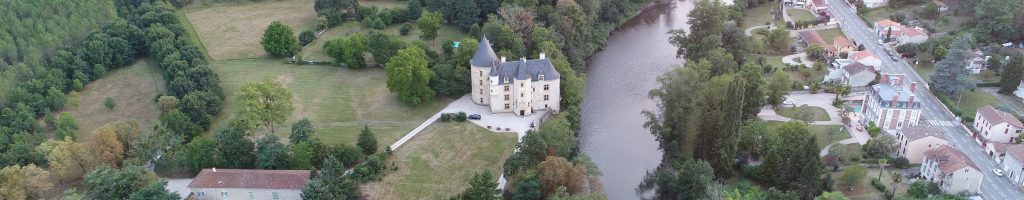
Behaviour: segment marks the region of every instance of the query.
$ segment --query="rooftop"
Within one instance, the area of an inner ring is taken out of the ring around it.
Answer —
[[[1006,144],[1005,151],[1007,154],[1019,162],[1024,162],[1024,144]]]
[[[843,70],[850,74],[856,74],[865,71],[869,71],[869,72],[873,71],[873,67],[867,66],[859,62],[854,62],[843,67]]]
[[[823,46],[825,45],[825,42],[821,36],[814,30],[806,30],[808,31],[803,31],[799,32],[800,37],[801,37],[809,44],[815,44],[813,43],[819,44]]]
[[[1010,125],[1017,127],[1024,127],[1024,124],[1020,121],[1013,115],[1009,113],[996,109],[990,105],[985,105],[977,110],[977,114],[994,125],[996,124],[1007,123]]]
[[[898,27],[903,26],[899,23],[888,19],[884,19],[875,23],[879,25],[877,26],[884,27],[896,26]]]
[[[488,39],[484,36],[480,40],[475,53],[473,57],[471,58],[470,63],[471,65],[479,67],[491,67],[499,62],[498,58],[493,49]]]
[[[500,82],[508,79],[525,80],[529,79],[533,81],[540,80],[540,75],[544,75],[544,80],[555,80],[560,78],[560,74],[555,70],[552,63],[547,59],[527,60],[523,57],[521,60],[501,63],[491,69],[489,76],[498,76]]]
[[[949,174],[965,167],[970,167],[976,170],[979,169],[975,163],[969,159],[967,157],[964,153],[947,145],[939,145],[924,152],[926,159],[938,161],[938,168],[946,174]]]
[[[836,36],[833,41],[834,41],[834,45],[837,47],[855,47],[855,45],[845,37],[841,36]]]
[[[187,188],[238,188],[261,189],[288,189],[299,190],[303,188],[309,180],[310,170],[266,170],[244,169],[203,169],[192,181]]]
[[[874,90],[880,98],[885,101],[891,101],[895,95],[897,101],[904,102],[909,101],[916,96],[916,82],[905,83],[906,76],[902,74],[882,74],[879,83],[874,86]]]
[[[908,141],[913,141],[927,137],[932,136],[940,139],[947,140],[945,135],[945,131],[935,126],[925,124],[913,126],[900,130],[902,134],[906,137]]]
[[[874,53],[864,50],[866,51],[856,51],[850,55],[850,58],[853,60],[859,60],[867,58],[873,58],[878,59],[878,55],[877,57]]]

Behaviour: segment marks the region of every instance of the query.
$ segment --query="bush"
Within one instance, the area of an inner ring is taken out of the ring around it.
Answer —
[[[889,163],[890,163],[892,167],[899,169],[906,169],[910,167],[910,165],[909,160],[905,157],[904,157],[900,156],[902,157],[898,157],[891,159],[890,159]]]
[[[443,122],[447,122],[451,120],[452,118],[449,113],[442,113],[440,116],[439,120],[441,120]]]
[[[410,23],[403,23],[403,24],[400,28],[399,33],[404,36],[409,34],[411,31],[413,27],[412,26]]]
[[[302,32],[301,32],[298,38],[300,46],[304,46],[312,42],[316,37],[316,35],[314,31],[312,30],[306,30]]]
[[[110,109],[108,110],[113,110],[116,106],[116,102],[110,97],[107,97],[104,104],[106,108]]]
[[[463,122],[467,120],[467,114],[464,112],[459,112],[455,114],[455,121],[459,122]]]
[[[872,178],[871,181],[872,186],[878,190],[884,193],[889,193],[886,186],[877,178]]]

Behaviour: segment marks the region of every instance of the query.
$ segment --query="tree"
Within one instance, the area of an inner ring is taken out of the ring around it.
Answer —
[[[398,94],[400,100],[406,104],[415,105],[426,102],[435,96],[435,92],[428,86],[430,78],[433,74],[427,66],[426,56],[423,50],[416,47],[410,47],[399,51],[397,55],[391,61],[386,64],[387,78],[387,87],[393,93]]]
[[[542,188],[541,187],[542,194],[547,195],[552,193],[559,187],[566,187],[570,193],[577,193],[582,191],[586,176],[586,169],[579,165],[575,166],[564,158],[555,156],[549,156],[537,166],[538,174],[538,178],[541,184]],[[491,187],[492,189],[496,187]]]
[[[116,104],[116,103],[111,97],[107,97],[105,100],[104,105],[108,110],[113,110],[115,108]]]
[[[970,34],[958,37],[953,43],[949,51],[946,55],[944,59],[935,64],[936,70],[931,76],[931,80],[932,89],[950,97],[954,97],[964,90],[972,89],[974,85],[968,77],[965,67],[968,59],[970,55]]]
[[[377,140],[375,135],[371,131],[368,127],[368,125],[364,125],[364,127],[358,137],[357,145],[361,148],[363,154],[367,155],[371,155],[376,153],[377,147]]]
[[[435,76],[431,80],[431,88],[440,94],[449,97],[460,97],[471,91],[471,81],[469,68],[462,66],[443,63],[436,65],[430,68]]]
[[[748,120],[741,128],[738,150],[741,154],[741,159],[758,158],[764,153],[764,144],[766,137],[766,135],[769,130],[766,122],[758,120]]]
[[[312,178],[302,190],[302,199],[358,199],[362,196],[359,190],[359,182],[349,176],[345,176],[345,168],[338,160],[333,157],[325,159],[324,164],[319,172],[319,176]]]
[[[713,191],[709,186],[714,178],[714,173],[712,168],[707,162],[699,160],[685,160],[683,161],[675,161],[669,164],[664,163],[653,172],[648,172],[637,189],[638,192],[642,191],[645,192],[654,190],[655,199],[701,199],[705,197]]]
[[[493,179],[495,178],[490,171],[485,171],[481,173],[475,173],[473,177],[469,181],[469,187],[459,194],[460,199],[487,200],[497,200],[501,199],[500,190],[496,189],[497,187],[497,182]]]
[[[698,143],[703,144],[702,148],[695,148],[694,158],[707,161],[715,169],[716,177],[728,178],[735,175],[734,168],[740,129],[742,125],[742,114],[745,85],[744,80],[730,75],[713,77],[708,83],[703,93],[706,104],[701,114],[700,130],[696,138]]]
[[[305,46],[310,43],[315,39],[316,39],[316,33],[312,30],[303,30],[299,35],[298,40],[299,46]]]
[[[127,199],[133,193],[141,190],[152,182],[156,180],[157,176],[140,166],[126,166],[120,169],[114,168],[107,165],[100,165],[85,176],[85,181],[84,185],[89,189],[89,196],[99,199]]]
[[[929,191],[929,183],[924,181],[913,181],[909,186],[907,190],[907,196],[911,198],[919,199],[923,199],[928,197]]]
[[[261,42],[263,48],[267,54],[277,57],[281,57],[290,56],[294,48],[297,47],[297,40],[291,28],[279,21],[274,21],[266,29]]]
[[[866,177],[867,173],[866,169],[860,165],[854,165],[845,169],[840,178],[841,183],[846,186],[852,191],[853,187]]]
[[[341,60],[343,60],[345,65],[352,69],[359,69],[365,67],[366,63],[364,55],[364,52],[366,52],[367,46],[367,40],[365,35],[361,34],[356,34],[344,40],[341,45],[342,49],[340,55]]]
[[[389,62],[393,56],[397,55],[398,51],[409,47],[410,45],[396,35],[374,30],[369,33],[366,37],[366,51],[373,55],[374,61],[378,64],[385,64]]]
[[[701,69],[709,67],[707,62],[703,61],[691,62],[686,67],[678,68],[660,76],[656,79],[662,86],[649,92],[649,97],[659,102],[658,112],[646,110],[643,113],[647,119],[644,125],[659,142],[659,149],[663,150],[666,155],[681,154],[685,155],[690,147],[683,145],[692,140],[694,130],[690,126],[699,121],[700,117],[695,115],[702,113],[699,109],[703,109],[703,95],[699,95],[703,89],[704,83],[708,79]]]
[[[807,46],[806,52],[809,57],[813,59],[819,59],[823,57],[823,53],[825,52],[825,49],[821,46],[817,44],[811,44],[808,48]]]
[[[831,192],[825,192],[821,194],[821,195],[814,198],[814,200],[848,200],[848,198],[844,196],[845,195],[841,192],[835,191]]]
[[[73,139],[77,138],[77,132],[79,127],[75,120],[73,116],[69,113],[64,112],[60,114],[57,120],[56,125],[55,138],[62,139],[66,137]]]
[[[867,156],[871,158],[886,158],[890,155],[894,154],[898,150],[899,146],[896,140],[892,137],[885,134],[880,134],[872,138],[862,147]]]
[[[785,95],[788,95],[788,86],[790,82],[789,77],[786,73],[780,72],[774,72],[771,80],[768,84],[767,89],[767,103],[775,107],[782,104],[785,99]]]
[[[536,176],[528,176],[518,183],[515,192],[512,197],[513,200],[527,200],[542,199],[542,195],[540,189],[540,184]]]
[[[451,7],[450,12],[445,12],[446,15],[450,15],[449,20],[464,30],[468,30],[480,20],[479,16],[481,12],[480,9],[473,0],[456,0],[453,2],[451,2]]]
[[[686,60],[698,60],[702,58],[709,58],[708,54],[711,50],[723,47],[722,34],[724,28],[726,19],[728,19],[729,11],[727,7],[719,1],[703,0],[694,3],[694,9],[688,14],[689,20],[686,22],[691,25],[691,31],[688,35],[684,30],[679,29],[670,31],[670,43],[678,47],[677,53],[677,57],[685,55]]]
[[[176,200],[181,199],[180,195],[175,192],[171,192],[166,189],[167,181],[165,180],[158,180],[152,182],[144,187],[140,190],[133,193],[129,196],[129,200]]]
[[[1024,55],[1016,54],[1012,58],[1008,64],[1007,62],[1005,69],[1001,75],[1000,80],[1000,84],[999,93],[1006,94],[1010,94],[1016,90],[1021,83],[1022,76],[1024,76]],[[993,58],[989,60],[996,60],[1000,60],[997,58]]]
[[[312,168],[313,150],[309,143],[304,142],[300,143],[294,143],[291,147],[291,151],[288,160],[291,169],[308,169]]]
[[[92,136],[88,145],[91,152],[95,157],[97,162],[115,167],[120,166],[121,161],[124,159],[124,147],[121,141],[118,139],[116,130],[110,123],[95,129],[91,132]]]
[[[761,72],[762,68],[752,63],[748,63],[744,65],[740,76],[746,84],[745,84],[742,120],[750,120],[756,118],[762,107],[766,102],[765,93],[767,88],[764,85],[766,84]]]
[[[158,104],[159,108],[162,112],[162,113],[166,113],[178,107],[179,101],[176,96],[160,96],[158,100]]]
[[[50,175],[48,171],[40,168],[33,164],[23,166],[17,165],[8,166],[0,170],[0,182],[5,183],[0,186],[0,198],[7,199],[43,199],[49,189],[54,185],[48,180]]]
[[[216,133],[215,137],[216,147],[218,155],[218,166],[227,168],[244,169],[250,169],[255,167],[256,163],[255,146],[249,138],[249,132],[250,128],[246,123],[237,121],[231,121],[228,126],[223,127]]]
[[[292,94],[278,82],[270,80],[263,80],[265,81],[248,83],[236,92],[236,100],[241,108],[238,112],[238,116],[244,120],[252,123],[257,122],[262,126],[266,126],[270,128],[272,135],[274,132],[274,125],[282,125],[288,117],[292,115],[294,108],[292,104]]]
[[[975,31],[981,41],[992,42],[1004,42],[1010,39],[1019,38],[1019,30],[1014,27],[1015,13],[1019,13],[1020,1],[1008,0],[981,0],[976,3],[975,10]]]
[[[73,174],[79,172],[83,173],[92,168],[93,164],[92,156],[82,144],[75,142],[70,138],[65,137],[64,140],[47,140],[36,147],[38,151],[45,156],[48,166],[48,170],[54,173],[62,182],[71,179]]]
[[[820,191],[822,165],[818,154],[820,150],[817,146],[815,136],[808,131],[806,123],[798,122],[788,122],[778,128],[778,134],[770,137],[766,146],[766,153],[765,160],[757,177],[758,179],[769,182],[768,186],[773,186],[785,191],[794,191],[802,198],[809,199],[817,195]]]
[[[424,40],[431,41],[437,37],[437,32],[439,28],[440,30],[441,24],[441,17],[442,19],[441,13],[437,12],[429,12],[429,11],[422,14],[417,21],[417,27],[422,33],[420,37]]]
[[[185,146],[185,166],[190,172],[194,174],[199,172],[203,169],[217,166],[218,155],[216,150],[217,146],[216,142],[206,137],[197,137],[187,144]]]
[[[257,168],[262,169],[285,169],[289,167],[288,159],[289,159],[288,151],[287,147],[279,142],[279,140],[277,136],[273,134],[268,134],[256,142],[257,147],[256,148]]]
[[[809,106],[805,104],[799,107],[795,108],[797,111],[792,119],[809,124],[815,121],[814,119],[814,115],[815,115],[810,106]]]
[[[296,144],[309,141],[311,139],[315,138],[315,130],[311,123],[312,122],[308,118],[304,118],[296,122],[291,125],[291,132],[289,136],[289,140],[291,144]]]

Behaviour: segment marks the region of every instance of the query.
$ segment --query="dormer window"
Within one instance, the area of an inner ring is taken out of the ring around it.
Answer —
[[[503,79],[505,80],[503,82],[507,84],[508,82],[509,84],[509,81],[507,77]]]
[[[544,75],[538,75],[538,79],[542,81],[545,80]]]

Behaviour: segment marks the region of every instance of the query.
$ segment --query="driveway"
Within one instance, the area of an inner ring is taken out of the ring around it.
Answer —
[[[832,105],[832,102],[836,94],[826,93],[811,94],[804,92],[791,92],[786,99],[795,101],[795,106],[807,105],[811,107],[818,107],[822,108],[828,113],[830,120],[828,121],[817,121],[810,123],[813,125],[842,125],[842,119],[840,115],[842,111]],[[839,141],[844,144],[850,144],[854,143],[865,144],[870,137],[866,131],[859,131],[849,126],[845,126],[844,130],[850,133],[852,137],[851,139]],[[762,107],[761,111],[758,115],[759,118],[770,121],[790,121],[792,119],[778,115],[770,106]],[[851,119],[851,124],[857,121],[852,119]],[[851,118],[856,118],[856,115],[852,115]]]
[[[170,192],[175,192],[177,193],[183,198],[187,197],[191,192],[188,186],[191,183],[192,179],[167,179],[168,183],[167,182],[166,189]]]

